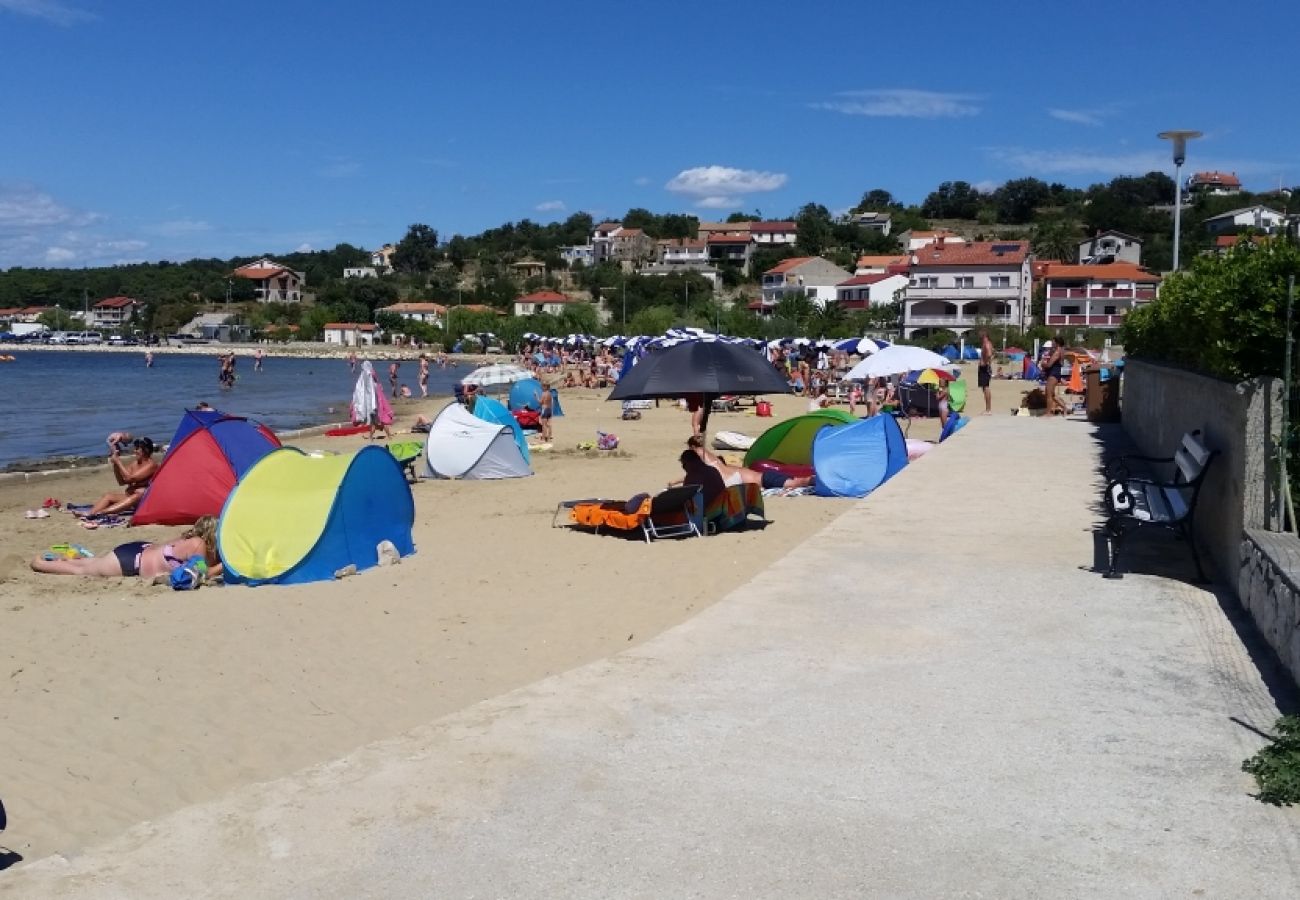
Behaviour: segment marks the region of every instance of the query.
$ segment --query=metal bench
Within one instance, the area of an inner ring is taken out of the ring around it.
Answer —
[[[1206,581],[1193,534],[1193,522],[1197,500],[1209,465],[1217,454],[1202,442],[1199,430],[1184,434],[1174,457],[1161,458],[1130,455],[1119,458],[1106,467],[1107,483],[1104,496],[1108,516],[1105,528],[1108,539],[1109,559],[1107,578],[1121,578],[1118,568],[1121,545],[1128,532],[1146,526],[1156,526],[1173,530],[1187,541],[1191,549],[1199,580]],[[1129,464],[1135,461],[1159,464],[1172,464],[1172,478],[1166,482],[1130,473]]]

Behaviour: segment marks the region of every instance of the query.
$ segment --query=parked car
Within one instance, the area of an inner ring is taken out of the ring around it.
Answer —
[[[57,331],[50,334],[45,342],[51,344],[63,345],[70,343],[68,332]]]

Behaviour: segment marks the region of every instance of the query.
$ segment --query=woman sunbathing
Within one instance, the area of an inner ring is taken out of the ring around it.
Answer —
[[[795,488],[811,486],[813,480],[812,476],[789,476],[783,473],[769,470],[761,472],[749,468],[730,466],[704,447],[703,438],[698,435],[692,435],[687,442],[688,447],[693,451],[707,464],[711,466],[722,476],[724,485],[729,487],[747,483],[756,484],[765,489],[779,488],[787,490]]]
[[[216,547],[217,517],[203,516],[191,528],[169,543],[131,542],[117,546],[111,553],[102,556],[72,559],[46,559],[40,556],[31,562],[31,568],[38,573],[95,577],[139,577],[149,580],[180,568],[192,557],[201,556],[207,561],[209,578],[220,574],[221,566]]]

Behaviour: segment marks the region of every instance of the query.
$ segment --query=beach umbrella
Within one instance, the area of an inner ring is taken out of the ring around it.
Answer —
[[[944,357],[923,348],[906,345],[891,345],[877,351],[854,366],[845,377],[850,380],[861,380],[892,375],[929,368],[943,368],[950,365],[949,360]]]
[[[955,376],[948,370],[936,368],[928,368],[917,372],[914,381],[918,384],[932,384],[936,385],[942,382],[951,382],[957,380]]]
[[[472,371],[462,379],[462,384],[484,386],[507,384],[533,377],[532,372],[517,365],[497,363],[480,367]]]
[[[790,392],[790,386],[762,354],[742,345],[719,341],[682,341],[647,355],[620,379],[607,399],[612,400],[647,399],[703,394],[705,428],[713,399],[722,395],[753,395]]]

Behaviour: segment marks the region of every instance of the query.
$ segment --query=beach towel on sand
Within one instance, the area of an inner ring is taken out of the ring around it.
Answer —
[[[393,412],[385,394],[379,386],[371,361],[363,361],[355,386],[351,406],[351,418],[354,423],[368,423],[376,416],[375,421],[380,425],[391,425],[394,420]]]

